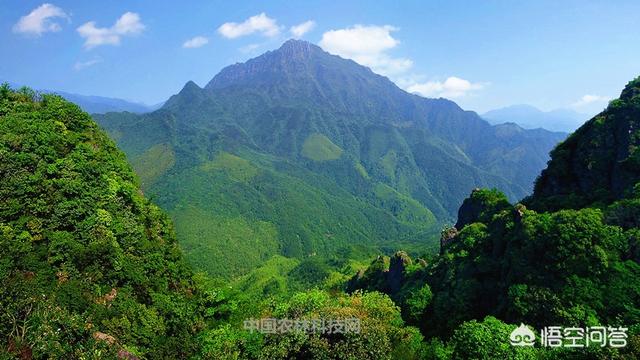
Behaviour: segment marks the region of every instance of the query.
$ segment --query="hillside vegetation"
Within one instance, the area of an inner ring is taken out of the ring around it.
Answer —
[[[345,295],[335,286],[345,279],[332,269],[344,267],[344,272],[352,271],[350,260],[310,258],[302,261],[280,256],[270,257],[260,270],[229,284],[214,282],[200,274],[194,274],[184,260],[168,216],[141,194],[136,177],[124,156],[102,130],[79,107],[53,95],[40,95],[26,88],[14,91],[4,84],[0,89],[0,279],[0,359],[269,359],[342,357],[365,359],[415,358],[422,350],[422,337],[416,328],[405,326],[398,309],[386,295],[376,293]],[[285,334],[266,334],[242,330],[244,320],[269,316],[299,320],[359,318],[361,331],[340,336],[324,332],[292,332]],[[257,240],[248,246],[268,248],[274,229],[270,224],[258,224],[252,229],[240,219],[234,224],[203,221],[204,230],[227,226],[226,236],[243,236],[248,226],[254,233],[247,235]],[[236,181],[244,181],[252,168],[234,156],[223,155],[210,166],[231,169]],[[246,254],[235,253],[228,266],[241,266]],[[333,291],[317,290],[298,292],[322,282]],[[212,251],[233,242],[234,238],[225,238],[215,247],[203,246]],[[186,209],[185,216],[198,217]]]
[[[193,274],[183,259],[170,221],[164,213],[143,196],[134,174],[124,156],[107,136],[79,107],[53,95],[39,95],[26,88],[16,92],[3,85],[0,89],[0,252],[0,356],[4,358],[10,354],[26,359],[63,358],[112,358],[117,354],[153,358],[181,358],[194,351],[193,337],[204,324],[204,308],[207,296],[193,279]]]
[[[347,230],[387,225],[380,218],[404,226],[429,220],[428,212],[414,210],[419,205],[390,184],[377,184],[373,194],[383,205],[363,201],[323,177],[304,177],[315,186],[300,181],[286,193],[279,186],[259,188],[269,220],[247,217],[255,195],[247,185],[262,177],[272,177],[264,184],[297,179],[277,171],[279,165],[292,170],[288,174],[309,174],[311,170],[256,152],[215,152],[214,158],[195,162],[188,173],[156,182],[177,181],[171,189],[185,189],[179,181],[203,182],[199,193],[177,197],[178,231],[214,233],[214,243],[196,242],[180,244],[195,261],[198,254],[220,254],[221,262],[208,260],[197,267],[215,267],[210,272],[248,272],[228,282],[193,274],[183,258],[168,217],[141,194],[135,174],[112,142],[80,108],[56,96],[0,87],[0,276],[0,358],[158,359],[637,359],[640,355],[640,176],[637,148],[640,144],[640,81],[630,81],[620,98],[555,149],[548,167],[537,180],[534,194],[513,206],[501,191],[477,189],[460,205],[457,224],[442,231],[439,253],[416,258],[400,250],[392,256],[380,255],[366,267],[359,261],[374,250],[366,243],[342,242],[326,230],[331,222],[309,222],[304,225],[328,235],[323,242],[291,243],[287,251],[324,249],[325,255],[281,256],[279,230],[300,227],[274,208],[294,212],[316,210],[303,206],[310,200],[341,220]],[[629,335],[626,346],[620,349],[595,344],[581,349],[510,346],[509,335],[521,322],[537,330],[545,326],[626,327]],[[249,320],[271,318],[299,321],[359,319],[359,332],[299,331],[264,333],[242,328]],[[352,204],[370,206],[371,217],[348,213]],[[208,182],[211,172],[226,179],[222,182]],[[334,196],[316,195],[316,185]],[[321,137],[319,149],[333,149]],[[153,151],[167,154],[169,147],[157,147]],[[401,247],[406,240],[398,238],[393,245]],[[247,267],[246,263],[261,263],[260,267]],[[296,202],[277,203],[284,197]],[[405,212],[400,204],[415,207]]]
[[[415,261],[402,251],[390,258],[380,257],[350,280],[349,290],[363,289],[388,293],[402,308],[403,315],[428,337],[451,338],[451,343],[438,345],[453,352],[453,358],[499,358],[504,349],[485,344],[461,353],[455,344],[462,330],[481,319],[494,325],[498,320],[516,324],[524,323],[539,329],[548,326],[582,327],[605,326],[629,328],[628,345],[620,350],[597,346],[571,351],[536,349],[539,357],[581,359],[635,359],[640,354],[640,259],[638,248],[640,237],[640,163],[638,159],[640,140],[640,77],[627,85],[619,99],[612,101],[606,110],[585,124],[552,152],[552,158],[536,183],[535,194],[512,206],[505,195],[496,190],[474,190],[461,206],[455,227],[443,230],[440,255]],[[508,344],[506,336],[497,343]]]
[[[533,181],[548,159],[548,152],[565,135],[541,130],[525,130],[513,125],[491,126],[474,113],[465,111],[446,99],[427,99],[406,93],[389,80],[354,62],[327,53],[309,42],[290,40],[280,48],[240,64],[226,67],[203,88],[190,81],[159,110],[149,114],[112,113],[94,116],[127,155],[140,177],[144,191],[175,219],[179,241],[189,261],[213,276],[234,280],[263,265],[274,255],[302,259],[318,256],[325,260],[347,252],[360,261],[380,252],[390,254],[402,247],[413,254],[436,250],[440,226],[454,222],[459,203],[475,187],[498,187],[514,200],[525,196],[532,188]]]

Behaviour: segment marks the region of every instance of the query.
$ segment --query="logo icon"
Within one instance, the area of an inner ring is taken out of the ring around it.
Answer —
[[[510,341],[511,345],[516,346],[533,346],[535,342],[535,335],[532,330],[522,323],[521,322],[520,326],[515,329],[511,332],[510,337]]]

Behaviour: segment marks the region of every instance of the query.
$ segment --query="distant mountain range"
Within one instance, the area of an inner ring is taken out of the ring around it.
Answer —
[[[155,110],[161,107],[163,103],[153,105],[149,105],[138,103],[116,98],[82,95],[58,91],[50,91],[44,90],[47,92],[57,93],[66,99],[77,104],[85,111],[92,114],[103,114],[109,112],[121,112],[144,113]]]
[[[530,194],[534,180],[548,160],[548,153],[566,134],[540,130],[527,130],[514,124],[492,126],[474,112],[462,110],[456,103],[445,99],[428,99],[405,92],[389,80],[356,63],[328,53],[307,41],[289,40],[280,48],[248,61],[225,68],[203,88],[190,81],[158,110],[148,114],[112,113],[94,116],[124,150],[140,177],[144,191],[173,216],[180,242],[192,264],[214,275],[233,277],[249,272],[276,255],[298,258],[320,255],[323,259],[347,253],[351,259],[396,249],[423,249],[436,246],[442,224],[455,222],[459,203],[476,187],[498,187],[514,200]]]
[[[481,115],[485,119],[492,124],[514,123],[526,129],[542,128],[546,130],[564,132],[568,133],[574,131],[591,117],[591,115],[579,113],[569,109],[558,109],[546,112],[529,105],[515,105],[489,111]]]
[[[603,324],[617,322],[635,324],[640,322],[640,171],[640,76],[627,84],[619,98],[611,101],[603,111],[586,122],[551,152],[551,159],[537,180],[533,194],[517,204],[511,204],[496,190],[476,189],[461,205],[457,224],[443,232],[440,255],[417,269],[407,253],[399,252],[390,258],[377,257],[366,270],[359,270],[349,283],[350,291],[361,289],[388,293],[403,309],[403,313],[418,314],[412,322],[427,335],[449,334],[462,323],[474,319],[501,319],[507,322],[529,324],[534,328],[542,328],[551,323],[568,323],[584,321],[584,313],[595,323]],[[603,353],[595,354],[585,348],[585,352],[573,352],[569,355],[513,354],[458,356],[452,358],[505,359],[540,359],[545,358],[590,359],[639,358],[638,352],[625,354]],[[429,295],[419,311],[415,311],[415,294],[422,290]],[[484,334],[491,325],[485,324],[479,327]],[[503,333],[505,339],[515,325]]]
[[[153,105],[149,105],[116,98],[88,95],[83,95],[48,89],[36,89],[39,91],[47,93],[55,93],[76,104],[82,108],[86,112],[93,114],[103,114],[109,112],[121,112],[144,113],[156,110],[161,107],[163,103]],[[9,82],[10,86],[15,89],[19,88],[23,85]]]

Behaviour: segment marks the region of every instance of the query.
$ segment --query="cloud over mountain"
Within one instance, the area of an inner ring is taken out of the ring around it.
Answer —
[[[277,36],[280,32],[280,28],[277,24],[276,20],[267,16],[264,12],[251,17],[240,23],[232,22],[228,22],[223,24],[218,28],[218,32],[223,36],[230,39],[233,39],[257,33],[267,37],[272,37]]]
[[[473,83],[467,80],[453,76],[447,78],[444,82],[436,81],[430,81],[423,83],[416,83],[407,87],[407,91],[427,97],[435,97],[456,98],[464,96],[473,91],[482,89],[485,85],[478,83]]]
[[[197,48],[201,47],[205,45],[209,42],[208,38],[207,38],[203,36],[196,36],[184,42],[182,46],[184,48]]]
[[[103,28],[97,27],[95,21],[91,21],[84,24],[77,28],[77,31],[81,37],[85,38],[84,48],[90,49],[102,45],[119,45],[122,36],[129,36],[138,34],[145,30],[145,26],[141,21],[140,16],[136,13],[130,12],[126,12],[116,21],[114,25],[108,28]]]
[[[316,24],[314,20],[310,20],[293,26],[290,29],[291,34],[296,38],[299,38],[310,31],[314,28]]]
[[[413,66],[413,62],[411,59],[391,56],[387,52],[395,47],[401,42],[392,36],[392,32],[398,31],[398,28],[388,25],[380,26],[370,25],[372,26],[354,25],[354,26],[342,29],[330,30],[324,33],[319,44],[322,48],[329,52],[355,61],[362,65],[368,66],[373,70],[384,75],[395,75],[406,71]]]

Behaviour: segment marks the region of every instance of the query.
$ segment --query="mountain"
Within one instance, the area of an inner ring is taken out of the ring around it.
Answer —
[[[231,286],[217,287],[202,274],[194,274],[186,264],[177,245],[170,219],[142,194],[130,165],[108,137],[79,107],[56,95],[40,94],[27,88],[15,91],[6,86],[0,88],[0,213],[0,359],[254,359],[331,358],[375,359],[418,358],[423,351],[422,336],[416,328],[405,326],[398,308],[387,296],[377,293],[348,295],[338,291],[313,290],[287,294],[286,298],[270,298],[260,294],[234,293]],[[334,319],[352,324],[344,335],[336,336],[337,331],[285,331],[271,334],[247,330],[247,325],[266,316],[298,323],[312,319]],[[309,275],[299,268],[298,276]]]
[[[413,265],[413,258],[400,251],[390,258],[379,257],[366,269],[359,271],[349,282],[350,290],[364,289],[386,292],[401,306],[403,314],[427,336],[444,338],[453,333],[453,344],[465,327],[476,323],[484,332],[496,319],[515,324],[526,324],[540,330],[551,324],[574,327],[598,326],[624,327],[628,331],[626,347],[616,348],[599,345],[554,353],[546,347],[536,348],[540,355],[520,358],[625,359],[639,358],[640,349],[633,344],[640,340],[640,194],[640,77],[628,83],[618,99],[612,101],[604,111],[588,121],[553,150],[549,164],[536,182],[534,194],[513,206],[500,191],[475,189],[461,205],[456,225],[442,232],[440,255],[418,261],[419,266]],[[502,350],[481,345],[462,358],[513,358],[497,356]]]
[[[99,114],[110,112],[117,112],[146,113],[160,108],[162,104],[157,104],[152,106],[140,103],[133,102],[116,98],[97,96],[92,96],[82,95],[58,91],[53,91],[45,90],[44,92],[57,94],[81,107],[85,111],[92,114],[94,113]]]
[[[607,204],[629,196],[640,189],[637,185],[640,181],[640,108],[637,104],[640,97],[640,78],[628,83],[618,99],[611,102],[607,109],[590,120],[550,153],[552,158],[547,167],[536,181],[534,195],[529,199],[530,205],[540,210],[555,210],[561,208],[578,208],[588,206]]]
[[[447,99],[429,99],[406,93],[386,78],[352,61],[329,54],[309,42],[289,40],[279,48],[248,61],[225,68],[203,88],[190,81],[158,110],[149,114],[114,113],[94,116],[97,122],[104,127],[125,152],[140,176],[144,190],[175,219],[179,241],[192,263],[214,275],[233,277],[250,272],[277,254],[300,259],[312,257],[363,258],[379,251],[390,252],[402,246],[418,251],[436,247],[440,224],[454,221],[458,205],[474,187],[496,187],[507,193],[510,199],[518,199],[531,192],[533,181],[548,159],[548,152],[565,136],[543,130],[526,130],[512,124],[492,126],[473,112],[465,111]]]
[[[148,105],[116,98],[104,97],[100,96],[84,95],[53,90],[42,89],[38,92],[52,94],[57,94],[81,107],[83,111],[90,113],[103,114],[109,112],[120,112],[143,113],[153,111],[161,107],[163,103],[152,105]],[[12,88],[16,89],[23,86],[15,83],[8,83]]]
[[[489,111],[480,116],[492,124],[514,123],[526,129],[532,129],[541,128],[552,131],[568,133],[574,131],[586,121],[590,116],[582,114],[569,109],[558,109],[545,112],[529,105],[515,105]]]
[[[28,89],[14,91],[2,85],[0,94],[0,256],[0,357],[28,359],[58,358],[63,359],[91,357],[114,359],[163,358],[184,358],[194,350],[196,333],[203,323],[204,292],[194,280],[192,272],[183,259],[168,217],[141,193],[133,172],[124,155],[88,115],[61,97],[47,94],[40,96]]]

